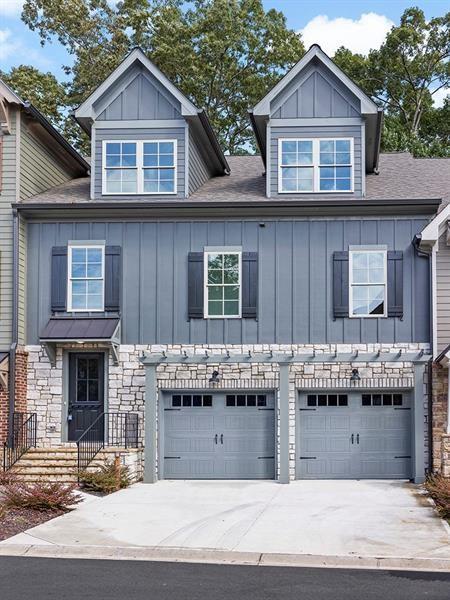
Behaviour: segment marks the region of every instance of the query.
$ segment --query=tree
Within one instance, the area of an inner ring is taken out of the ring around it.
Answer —
[[[333,60],[370,96],[385,110],[385,120],[382,141],[382,150],[407,150],[418,156],[448,156],[450,152],[448,103],[441,109],[434,107],[433,98],[438,91],[450,86],[450,35],[449,31],[450,13],[426,22],[423,12],[415,7],[405,11],[401,18],[400,25],[391,29],[381,47],[370,52],[368,57],[352,53],[343,47],[337,50]]]
[[[409,8],[402,15],[400,25],[391,29],[380,49],[371,51],[369,55],[369,69],[367,75],[368,87],[373,89],[373,94],[377,100],[387,108],[389,114],[398,116],[409,135],[418,136],[423,115],[432,108],[434,95],[440,90],[450,86],[450,33],[449,29],[450,12],[443,16],[426,21],[423,11],[417,8]]]
[[[304,53],[304,47],[298,34],[287,28],[284,14],[275,10],[264,11],[262,0],[193,0],[186,11],[183,0],[123,0],[114,7],[104,0],[26,0],[22,17],[28,26],[39,33],[42,44],[49,43],[54,35],[74,57],[74,65],[65,67],[66,73],[72,77],[68,90],[69,105],[73,107],[83,101],[120,62],[133,46],[139,45],[154,63],[189,97],[199,106],[206,108],[223,148],[231,153],[249,145],[253,139],[247,116],[248,108],[257,103],[279,79]]]
[[[30,102],[51,121],[54,126],[61,128],[64,122],[64,114],[67,104],[67,98],[65,89],[63,85],[57,81],[56,77],[51,73],[44,73],[35,68],[30,66],[21,65],[13,68],[8,72],[0,72],[0,77],[24,100]]]

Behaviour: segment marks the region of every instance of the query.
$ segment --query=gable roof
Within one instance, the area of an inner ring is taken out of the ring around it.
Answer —
[[[42,132],[51,137],[53,141],[57,143],[69,156],[71,160],[75,162],[80,175],[86,175],[90,168],[90,165],[61,134],[40,111],[29,102],[24,100],[18,95],[0,78],[0,108],[5,108],[3,102],[20,106],[25,113],[32,119],[38,123]],[[0,116],[2,112],[0,109]]]
[[[377,171],[380,147],[383,112],[371,98],[343,72],[317,44],[313,44],[302,58],[294,66],[266,95],[249,113],[251,122],[264,164],[266,160],[266,134],[267,122],[270,118],[272,113],[272,102],[281,95],[308,66],[315,61],[319,61],[345,87],[360,104],[361,115],[364,117],[366,126],[366,172]]]
[[[294,66],[268,93],[254,108],[252,112],[255,116],[270,114],[270,104],[307,65],[315,58],[321,61],[361,102],[361,110],[362,114],[376,114],[378,111],[378,107],[373,100],[362,91],[331,59],[320,47],[318,44],[313,44],[306,53]]]
[[[150,73],[180,104],[181,115],[190,123],[203,142],[208,146],[211,151],[210,158],[213,164],[216,174],[228,174],[230,170],[226,159],[204,109],[199,109],[176,87],[144,53],[141,48],[134,48],[107,78],[90,95],[74,112],[74,116],[82,128],[89,134],[93,122],[98,116],[95,105],[108,91],[115,83],[122,76],[137,63]]]

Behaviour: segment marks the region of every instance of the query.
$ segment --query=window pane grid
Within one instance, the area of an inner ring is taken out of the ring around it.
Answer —
[[[105,142],[104,149],[104,193],[109,194],[172,194],[176,192],[176,140],[169,141],[139,142]]]
[[[103,310],[103,249],[99,247],[72,247],[70,255],[71,257],[70,272],[70,300],[69,304],[72,310],[76,311],[79,310]]]
[[[207,313],[209,317],[239,317],[240,313],[240,258],[238,253],[209,253],[206,255],[207,265],[206,282],[207,300]]]
[[[352,259],[351,264],[351,303],[352,309],[351,314],[354,316],[384,316],[385,312],[386,280],[386,255],[384,251],[353,251],[351,254]]]
[[[351,139],[326,139],[302,140],[291,139],[279,141],[279,184],[281,192],[352,192],[353,169],[352,146]]]

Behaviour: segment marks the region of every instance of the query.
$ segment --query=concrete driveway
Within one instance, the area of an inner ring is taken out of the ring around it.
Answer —
[[[196,548],[245,552],[382,557],[450,558],[450,537],[428,501],[416,486],[409,483],[390,481],[298,481],[285,486],[274,482],[210,481],[165,481],[152,485],[138,484],[104,498],[91,499],[72,512],[5,541],[1,545],[16,544],[117,547],[137,546],[192,549]]]

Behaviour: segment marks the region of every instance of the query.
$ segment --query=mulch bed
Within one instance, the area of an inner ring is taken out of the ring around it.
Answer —
[[[13,508],[3,509],[0,505],[0,541],[8,538],[24,531],[32,527],[36,526],[63,514],[66,512],[61,510],[47,511],[41,511],[25,508]]]

